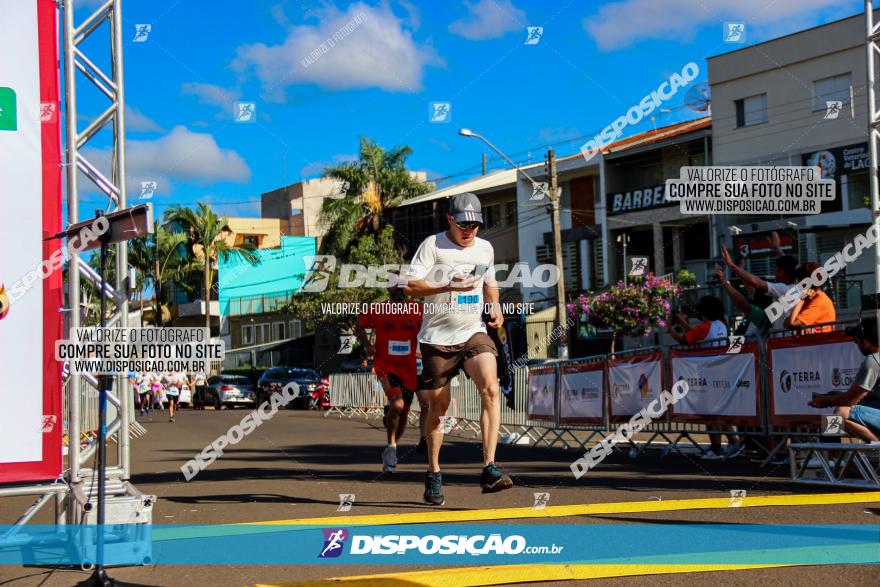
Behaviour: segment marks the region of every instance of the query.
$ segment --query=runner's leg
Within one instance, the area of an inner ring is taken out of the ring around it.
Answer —
[[[419,389],[416,393],[420,408],[419,420],[420,438],[425,438],[427,435],[427,426],[426,428],[429,406],[427,400],[424,396],[424,391]]]
[[[433,472],[440,472],[439,457],[444,435],[443,428],[443,418],[447,411],[450,401],[450,386],[448,382],[444,387],[425,391],[429,404],[426,422],[426,435],[428,447],[428,471]]]
[[[472,379],[480,394],[482,407],[480,420],[484,457],[484,466],[494,462],[500,427],[500,389],[497,376],[497,368],[496,357],[488,352],[483,352],[465,361],[464,368],[468,376]]]
[[[402,433],[401,426],[401,419],[405,429],[406,417],[404,411],[404,401],[402,395],[398,393],[393,396],[388,398],[389,404],[389,408],[386,419],[386,432],[389,446],[396,446],[397,440]]]
[[[408,417],[410,409],[410,404],[406,404],[404,399],[403,404],[402,410],[400,415],[396,432],[396,436],[395,440],[398,442],[402,437],[404,433],[408,423]]]
[[[851,406],[840,406],[835,409],[834,414],[844,418],[844,427],[847,433],[858,437],[864,442],[875,442],[880,440],[869,428],[861,424],[850,419]]]

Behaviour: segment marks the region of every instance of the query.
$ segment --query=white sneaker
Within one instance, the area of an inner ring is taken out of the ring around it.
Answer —
[[[719,448],[717,453],[711,446],[706,452],[699,457],[700,460],[723,460],[725,457],[722,450]]]
[[[807,468],[821,468],[821,464],[820,459],[814,456],[809,459],[807,464]],[[836,459],[826,459],[828,466],[833,469],[836,465]]]
[[[383,466],[383,472],[389,473],[393,473],[395,470],[397,462],[397,452],[396,447],[388,445],[384,449],[382,454]]]
[[[734,458],[742,454],[745,450],[745,445],[746,444],[742,443],[738,445],[728,444],[724,452],[724,457],[726,460]]]

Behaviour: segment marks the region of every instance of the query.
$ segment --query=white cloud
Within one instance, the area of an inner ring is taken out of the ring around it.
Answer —
[[[158,181],[157,197],[171,193],[175,182],[183,182],[204,185],[227,181],[241,183],[251,180],[251,172],[246,162],[235,151],[221,148],[211,134],[193,132],[183,126],[176,126],[169,134],[154,140],[127,140],[126,147],[127,179],[129,198],[135,198],[140,189],[140,181]],[[110,149],[90,149],[85,153],[88,159],[104,172],[108,171],[111,154]],[[86,179],[83,187],[92,185]]]
[[[189,82],[183,84],[181,89],[184,94],[196,96],[199,102],[203,104],[216,106],[229,113],[233,111],[234,103],[240,99],[241,95],[238,89],[229,89],[213,84]]]
[[[801,28],[815,22],[817,11],[854,5],[853,0],[714,0],[710,2],[695,2],[691,0],[624,0],[603,5],[596,14],[583,20],[583,25],[587,32],[595,41],[600,50],[607,51],[628,47],[641,40],[650,39],[671,40],[675,39],[690,40],[700,26],[716,26],[720,43],[722,36],[722,27],[725,20],[746,22],[748,41],[755,40],[751,32],[769,28],[782,23],[791,26],[793,20],[798,22]]]
[[[483,40],[497,38],[514,31],[525,32],[526,20],[526,13],[514,6],[510,0],[478,0],[474,3],[465,2],[468,10],[468,17],[452,22],[449,26],[449,31],[470,40]]]
[[[127,132],[162,132],[163,130],[156,122],[145,115],[138,109],[130,105],[126,105],[125,110],[125,126]]]
[[[319,20],[317,24],[291,27],[284,42],[278,45],[252,44],[240,46],[231,67],[244,75],[253,73],[261,82],[266,99],[283,102],[285,98],[285,87],[296,84],[312,83],[324,88],[341,89],[376,87],[392,91],[417,91],[421,89],[425,66],[443,64],[431,47],[417,44],[403,21],[393,14],[387,4],[375,8],[359,2],[350,5],[344,13],[331,6],[320,9],[316,14]],[[347,24],[351,30],[342,31]],[[303,62],[311,56],[312,61]]]

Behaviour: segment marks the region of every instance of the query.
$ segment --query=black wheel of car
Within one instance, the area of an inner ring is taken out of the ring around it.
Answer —
[[[219,399],[219,397],[215,397],[217,398],[214,398],[214,408],[217,412],[218,411],[222,409],[222,404]]]

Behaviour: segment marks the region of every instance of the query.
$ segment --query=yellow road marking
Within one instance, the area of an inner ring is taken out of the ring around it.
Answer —
[[[346,516],[337,516],[244,523],[239,525],[290,525],[339,526],[463,522],[506,519],[549,518],[590,515],[617,514],[708,509],[727,509],[730,505],[730,497],[653,501],[621,502],[549,506],[540,511],[529,507],[451,511],[430,511],[426,512]],[[773,507],[867,503],[880,503],[880,492],[854,492],[849,493],[801,494],[747,497],[742,499],[741,507]]]
[[[268,584],[260,583],[253,587],[305,587],[341,583],[354,586],[404,585],[432,587],[465,587],[529,582],[578,580],[647,575],[729,571],[789,567],[801,565],[779,564],[738,565],[734,564],[681,565],[669,564],[655,565],[531,564],[456,568],[331,578],[321,580],[301,581]]]

